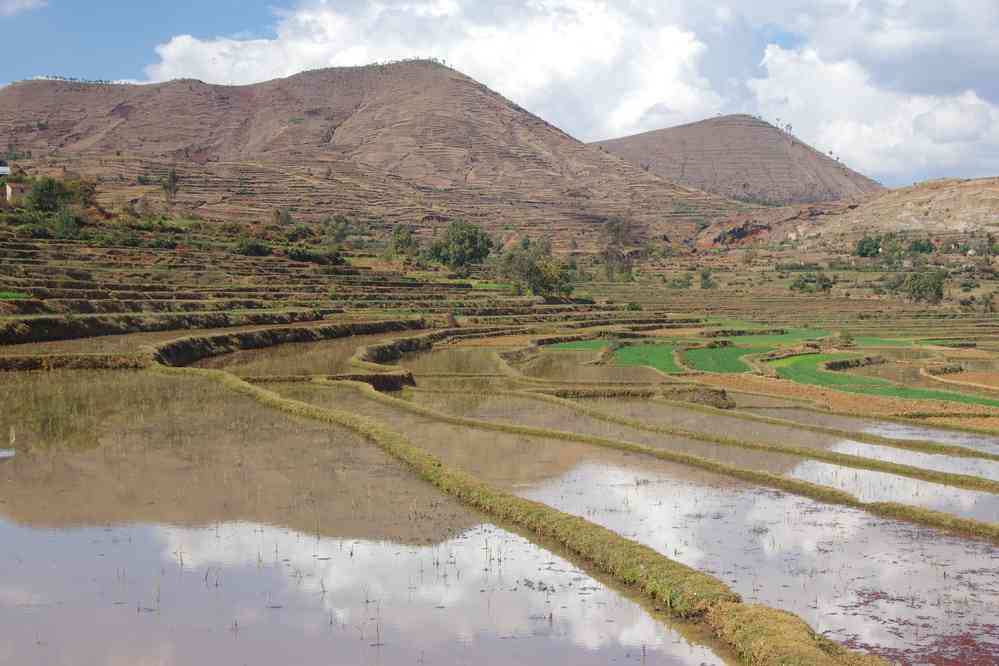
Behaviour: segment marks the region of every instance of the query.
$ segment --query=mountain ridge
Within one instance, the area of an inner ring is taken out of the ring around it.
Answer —
[[[663,177],[683,185],[733,199],[771,205],[813,203],[846,199],[883,190],[882,186],[875,181],[846,167],[802,141],[789,132],[746,114],[731,114],[668,128],[592,143]]]
[[[686,239],[711,222],[745,207],[724,198],[683,187],[587,145],[460,72],[429,61],[408,61],[395,64],[313,70],[261,83],[242,86],[220,86],[189,79],[144,85],[39,81],[18,82],[0,90],[0,129],[18,151],[32,151],[37,168],[59,167],[97,176],[108,203],[143,198],[159,204],[157,188],[141,184],[174,167],[183,178],[175,204],[210,219],[243,221],[267,219],[275,206],[296,209],[306,218],[342,213],[394,223],[422,224],[456,217],[526,235],[555,234],[562,241],[595,239],[603,219],[627,216],[647,230],[648,237]]]

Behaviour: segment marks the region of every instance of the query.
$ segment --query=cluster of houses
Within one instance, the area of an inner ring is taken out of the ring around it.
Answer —
[[[16,206],[20,205],[28,193],[29,189],[28,185],[21,183],[16,183],[6,182],[4,187],[0,187],[0,205]],[[11,175],[13,167],[4,160],[0,160],[0,177]]]

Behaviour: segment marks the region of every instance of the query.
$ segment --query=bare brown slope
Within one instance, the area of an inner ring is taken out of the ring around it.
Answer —
[[[758,209],[712,225],[699,236],[698,244],[703,247],[740,242],[773,241],[801,241],[806,246],[829,241],[841,241],[848,246],[865,234],[879,235],[889,233],[937,240],[989,233],[999,225],[999,177],[966,180],[948,179],[928,181],[908,187],[874,193],[851,202],[839,202],[802,206],[790,206],[778,209]]]
[[[735,199],[773,204],[806,203],[846,199],[882,189],[879,184],[815,150],[792,135],[752,116],[739,114],[719,117],[694,123],[601,142],[595,144],[657,174],[684,185]]]
[[[46,156],[47,161],[101,176],[102,188],[120,198],[157,197],[156,188],[137,185],[144,172],[156,177],[173,164],[182,175],[180,204],[212,219],[265,219],[276,206],[288,206],[310,216],[339,213],[417,224],[461,217],[493,227],[551,234],[562,240],[592,237],[599,222],[611,215],[627,216],[647,225],[651,235],[689,236],[700,226],[738,209],[733,202],[678,186],[617,157],[589,147],[458,72],[428,61],[379,66],[318,70],[251,86],[227,87],[186,80],[150,85],[99,85],[57,81],[25,81],[0,90],[0,133],[20,149]]]

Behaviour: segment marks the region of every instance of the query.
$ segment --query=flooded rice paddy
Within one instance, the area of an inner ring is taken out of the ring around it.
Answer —
[[[830,638],[907,663],[990,663],[999,657],[999,552],[992,544],[966,540],[934,530],[873,516],[865,512],[766,489],[681,465],[570,442],[466,428],[443,423],[365,398],[350,389],[285,385],[280,392],[309,402],[348,409],[380,420],[399,432],[419,433],[414,439],[444,462],[515,493],[587,519],[647,545],[669,557],[719,577],[747,599],[795,612]],[[488,414],[490,398],[464,396],[464,410],[479,402],[478,415]]]
[[[495,522],[424,482],[372,442],[340,427],[284,414],[203,377],[155,372],[62,372],[0,375],[0,435],[0,663],[35,664],[331,663],[338,664],[733,664],[739,661],[702,627],[672,623],[644,601],[543,539]],[[992,541],[973,539],[771,489],[686,465],[581,442],[458,425],[373,399],[348,385],[266,384],[284,397],[365,416],[400,434],[448,465],[496,488],[591,521],[723,581],[747,600],[796,613],[823,636],[903,664],[999,664],[999,548]],[[929,440],[999,453],[999,438],[815,412],[793,401],[733,393],[739,410],[792,421],[778,425],[649,399],[578,400],[579,405],[645,425],[689,430],[689,438],[603,420],[565,405],[497,392],[545,383],[644,386],[671,381],[649,368],[594,365],[594,351],[543,351],[510,367],[499,355],[503,348],[454,346],[403,356],[397,365],[414,372],[421,389],[396,395],[424,408],[490,423],[529,426],[633,443],[841,489],[866,502],[892,501],[989,523],[999,522],[998,496],[786,454],[716,444],[711,437],[794,446],[999,481],[999,462],[916,452],[795,427],[794,423],[902,439]],[[400,336],[397,332],[239,352],[199,364],[245,376],[345,373],[358,347]]]
[[[789,477],[843,490],[866,502],[894,501],[910,503],[986,522],[999,521],[999,497],[989,493],[960,489],[894,475],[804,459],[798,456],[739,448],[695,439],[651,432],[630,426],[606,422],[564,407],[529,398],[501,396],[487,398],[462,394],[415,392],[414,400],[440,411],[489,421],[514,423],[632,442],[652,447],[706,458],[727,464]],[[659,422],[713,435],[729,436],[733,433],[750,440],[837,451],[852,444],[875,459],[912,464],[931,460],[933,465],[924,465],[925,469],[974,474],[977,469],[985,470],[987,479],[999,465],[990,461],[921,454],[899,449],[889,449],[891,457],[878,455],[880,448],[780,426],[750,422],[727,423],[725,418],[665,403],[607,400],[585,401],[591,406],[653,424]],[[914,491],[913,501],[907,500]]]
[[[663,375],[647,367],[620,367],[609,365],[590,365],[598,356],[600,352],[586,351],[543,351],[525,364],[518,366],[518,370],[528,377],[554,381],[581,382],[614,382],[661,383],[668,380]]]
[[[350,359],[360,347],[399,337],[399,332],[353,336],[311,343],[286,344],[271,348],[243,350],[220,356],[208,358],[194,364],[198,367],[224,369],[240,376],[341,374],[356,371],[350,367]]]
[[[605,663],[724,664],[726,654],[685,627],[674,626],[550,550],[490,522],[422,482],[372,444],[335,427],[286,416],[206,381],[132,373],[68,373],[28,376],[4,382],[4,430],[15,428],[19,455],[0,466],[0,662],[21,664],[248,663],[511,663]],[[59,423],[64,411],[74,424]]]
[[[808,425],[816,425],[903,440],[923,440],[945,444],[956,445],[989,453],[999,454],[999,437],[988,435],[878,419],[824,413],[819,411],[802,409],[762,408],[747,410],[753,413],[799,422]]]
[[[204,527],[183,527],[167,524],[124,524],[51,531],[0,520],[4,559],[0,567],[0,661],[12,664],[254,663],[323,664],[551,664],[567,659],[578,664],[655,663],[694,666],[726,663],[708,646],[691,640],[562,558],[513,533],[484,522],[444,541],[427,545],[328,536],[259,523],[226,522]]]
[[[398,364],[416,374],[502,374],[502,361],[495,350],[484,348],[440,348],[424,352],[405,354]]]
[[[968,490],[872,470],[848,468],[813,460],[805,460],[786,473],[788,477],[842,490],[865,502],[894,502],[922,507],[984,522],[994,523],[999,522],[999,496],[990,493]]]
[[[578,402],[599,411],[650,425],[673,427],[710,436],[727,437],[748,441],[769,443],[841,453],[924,469],[950,473],[972,475],[999,481],[999,462],[972,458],[962,458],[941,454],[933,454],[860,442],[833,435],[797,428],[792,425],[773,424],[742,418],[735,411],[730,415],[699,411],[679,405],[647,400],[595,399]],[[803,417],[799,422],[808,425],[824,425],[838,428],[836,419],[825,420],[821,418],[806,421]],[[775,410],[771,415],[781,418],[787,410]]]

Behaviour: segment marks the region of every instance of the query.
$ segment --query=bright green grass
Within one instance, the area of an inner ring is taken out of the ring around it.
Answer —
[[[913,339],[901,339],[861,336],[857,336],[853,338],[855,344],[861,346],[899,347],[909,347],[913,345]]]
[[[27,294],[19,292],[5,291],[0,291],[0,300],[21,300],[30,298],[31,297]]]
[[[743,356],[750,354],[763,353],[774,348],[758,347],[751,348],[729,347],[703,348],[687,350],[683,355],[684,363],[693,368],[704,372],[721,373],[742,373],[750,371],[750,367],[741,360]]]
[[[731,341],[735,344],[744,347],[774,347],[792,345],[808,340],[813,340],[825,337],[831,334],[825,330],[800,328],[802,329],[788,329],[784,335],[749,335],[724,338]]]
[[[610,345],[612,341],[607,339],[592,339],[590,340],[582,340],[565,342],[547,346],[548,349],[563,350],[585,351],[600,350]]]
[[[999,401],[972,395],[950,392],[906,387],[883,379],[824,370],[820,367],[824,362],[858,357],[854,354],[817,354],[806,356],[792,357],[771,362],[780,377],[803,384],[819,386],[849,393],[918,400],[935,400],[992,406],[999,406]]]
[[[615,359],[618,366],[649,366],[669,374],[678,374],[685,371],[676,362],[673,354],[674,346],[666,345],[643,345],[622,347],[615,352]]]

